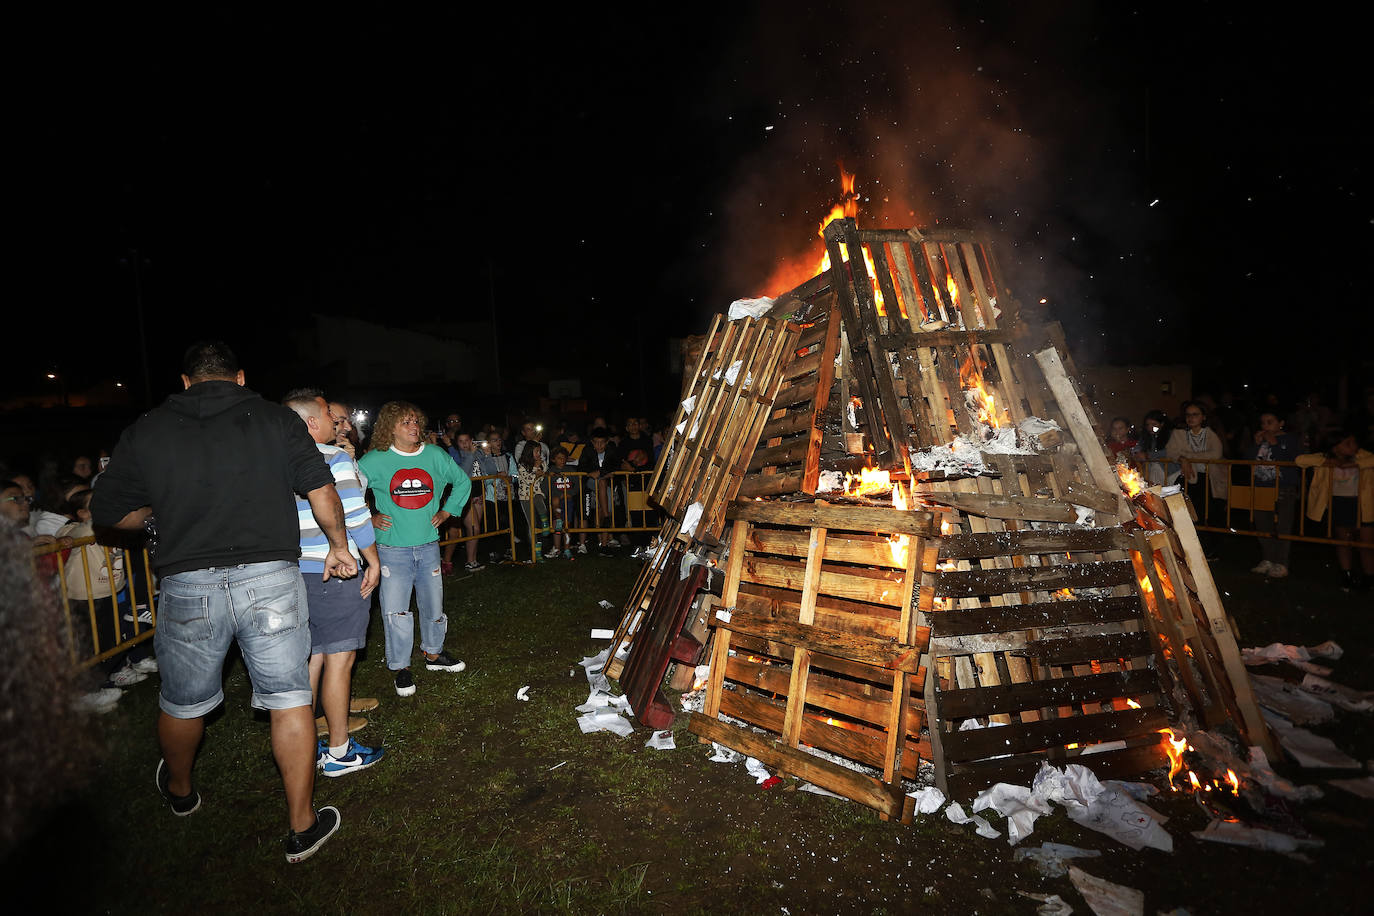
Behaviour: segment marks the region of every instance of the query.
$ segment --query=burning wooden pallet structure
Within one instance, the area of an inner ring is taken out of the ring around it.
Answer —
[[[1028,781],[1042,761],[1069,762],[1081,756],[1101,775],[1136,774],[1164,762],[1160,731],[1173,719],[1233,722],[1249,742],[1273,749],[1246,682],[1232,632],[1201,554],[1183,496],[1124,490],[1077,389],[1056,326],[1019,313],[986,242],[969,232],[861,230],[848,218],[825,227],[830,268],[775,301],[765,316],[712,323],[650,489],[668,515],[660,545],[626,603],[614,645],[626,664],[607,667],[642,696],[648,720],[663,722],[663,698],[646,696],[646,683],[657,689],[669,659],[685,666],[699,662],[707,622],[714,632],[703,711],[690,717],[692,732],[898,818],[912,813],[903,789],[923,757],[933,762],[938,786],[961,797],[996,781]],[[698,565],[724,569],[718,599],[681,585]]]

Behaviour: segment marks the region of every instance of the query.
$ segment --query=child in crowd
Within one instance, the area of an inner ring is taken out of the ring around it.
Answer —
[[[525,439],[520,456],[516,463],[516,477],[517,495],[525,522],[516,535],[526,543],[530,562],[534,561],[540,549],[539,538],[540,532],[546,527],[547,511],[544,495],[541,488],[545,467],[541,443],[534,439]]]
[[[550,471],[550,499],[549,503],[552,533],[552,548],[544,557],[550,559],[560,556],[569,560],[571,556],[568,528],[573,526],[578,517],[575,479],[568,465],[568,453],[560,446],[551,453],[552,467]]]
[[[1140,454],[1139,444],[1130,427],[1130,422],[1127,418],[1118,416],[1112,419],[1106,444],[1107,451],[1113,463],[1120,463],[1135,465]]]
[[[1362,543],[1359,549],[1362,577],[1353,572],[1353,549],[1346,545],[1336,545],[1343,590],[1367,589],[1374,580],[1374,454],[1360,447],[1354,430],[1339,435],[1326,452],[1298,456],[1294,461],[1301,466],[1314,468],[1308,492],[1306,516],[1313,521],[1321,521],[1330,505],[1331,535],[1337,539]]]

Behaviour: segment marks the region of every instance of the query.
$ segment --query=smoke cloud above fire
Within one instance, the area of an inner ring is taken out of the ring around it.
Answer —
[[[1083,83],[1077,68],[1035,48],[1042,35],[1059,28],[1050,49],[1073,44],[1063,25],[1038,19],[1034,10],[1004,10],[996,23],[941,5],[828,8],[825,13],[759,17],[731,50],[733,65],[715,97],[731,99],[727,136],[744,141],[732,163],[719,220],[716,309],[738,295],[775,295],[810,277],[822,251],[818,224],[841,195],[839,164],[858,175],[859,225],[895,228],[941,225],[985,230],[997,242],[1017,298],[1081,299],[1087,274],[1075,249],[1086,237],[1119,231],[1121,216],[1113,201],[1126,196],[1125,175],[1110,163],[1136,154],[1108,148],[1115,114],[1098,87]]]

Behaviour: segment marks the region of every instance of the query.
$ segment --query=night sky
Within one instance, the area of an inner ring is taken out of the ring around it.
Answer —
[[[1370,82],[1356,30],[1300,11],[1235,13],[1220,5],[831,3],[662,12],[579,6],[551,14],[493,4],[484,13],[256,14],[236,6],[166,15],[98,13],[35,28],[32,61],[19,92],[27,166],[13,178],[31,208],[10,282],[27,290],[11,328],[24,336],[4,361],[7,391],[32,389],[55,366],[78,388],[114,374],[140,386],[133,260],[137,252],[155,401],[173,386],[181,347],[202,334],[229,339],[251,373],[255,363],[290,358],[280,332],[317,312],[362,316],[400,327],[441,313],[485,319],[496,305],[505,367],[517,357],[570,376],[604,367],[631,374],[641,351],[660,358],[669,337],[697,333],[735,297],[765,294],[779,264],[817,256],[816,224],[839,193],[837,160],[858,173],[861,226],[962,225],[991,233],[1019,300],[1047,299],[1081,362],[1193,362],[1200,388],[1334,387],[1342,368],[1369,382],[1371,319],[1362,271],[1370,260]]]

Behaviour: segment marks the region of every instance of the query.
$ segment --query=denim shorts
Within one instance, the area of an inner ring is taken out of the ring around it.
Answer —
[[[332,654],[361,649],[365,644],[371,600],[360,596],[361,577],[346,579],[332,577],[327,581],[322,581],[322,573],[303,572],[301,576],[309,609],[309,628],[311,636],[311,654]]]
[[[284,560],[227,567],[216,567],[173,574],[161,579],[155,644],[161,678],[160,708],[174,718],[194,718],[205,715],[223,701],[223,667],[231,644],[237,641],[253,685],[252,707],[263,709],[284,709],[312,705],[308,668],[310,638],[305,591],[298,565]]]

